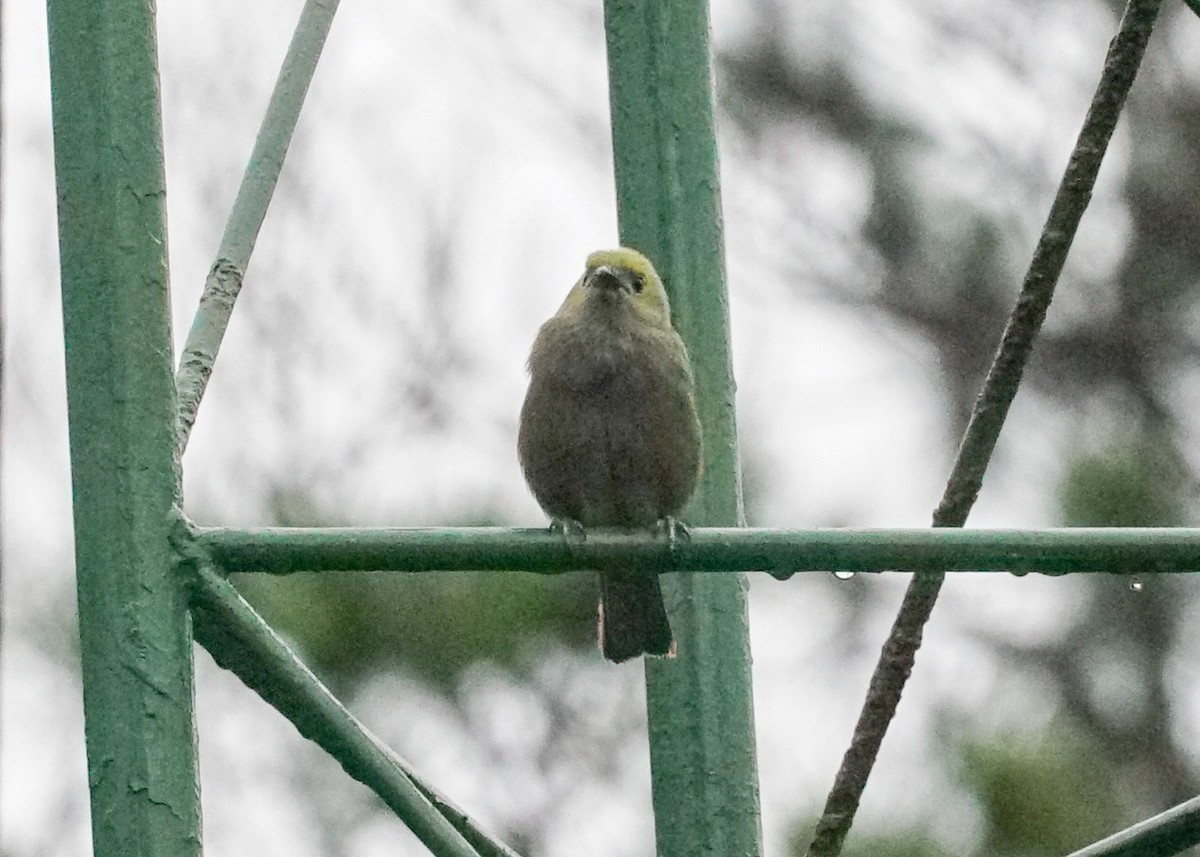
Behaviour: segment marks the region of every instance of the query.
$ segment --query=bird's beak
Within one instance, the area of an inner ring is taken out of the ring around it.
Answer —
[[[632,288],[618,269],[603,264],[592,270],[588,275],[584,283],[585,287],[600,289],[604,291],[619,292],[632,292]]]

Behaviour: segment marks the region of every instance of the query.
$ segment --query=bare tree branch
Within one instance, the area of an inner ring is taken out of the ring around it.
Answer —
[[[934,527],[962,527],[978,495],[985,472],[1081,220],[1122,107],[1136,75],[1162,0],[1129,0],[1117,34],[1110,45],[1101,78],[1044,227],[1001,344],[972,413],[941,503],[932,515]],[[914,575],[877,665],[850,746],[845,755],[808,850],[809,857],[835,857],[840,853],[888,726],[893,719],[944,578],[940,573]]]

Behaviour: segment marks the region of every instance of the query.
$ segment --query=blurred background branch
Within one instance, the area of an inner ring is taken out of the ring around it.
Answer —
[[[1162,0],[1130,0],[1105,60],[1100,80],[1048,215],[999,346],[971,412],[942,498],[933,514],[933,527],[963,527],[976,501],[1001,432],[1048,311],[1069,252],[1090,199],[1108,145],[1146,49]],[[910,582],[875,669],[849,747],[836,776],[807,853],[816,857],[834,857],[841,852],[885,735],[895,714],[944,580],[944,573],[917,574]]]

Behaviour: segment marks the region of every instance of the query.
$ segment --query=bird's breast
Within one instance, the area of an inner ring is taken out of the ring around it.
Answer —
[[[679,510],[695,486],[700,454],[699,428],[692,395],[692,381],[683,345],[671,331],[610,329],[564,324],[560,321],[544,327],[530,360],[531,384],[523,412],[519,449],[528,480],[540,502],[551,514],[575,518],[587,525],[644,525]]]

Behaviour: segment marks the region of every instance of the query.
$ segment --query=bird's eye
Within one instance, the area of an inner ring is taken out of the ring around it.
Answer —
[[[632,285],[635,293],[641,293],[643,290],[645,282],[644,276],[640,274],[636,274],[632,279]]]

